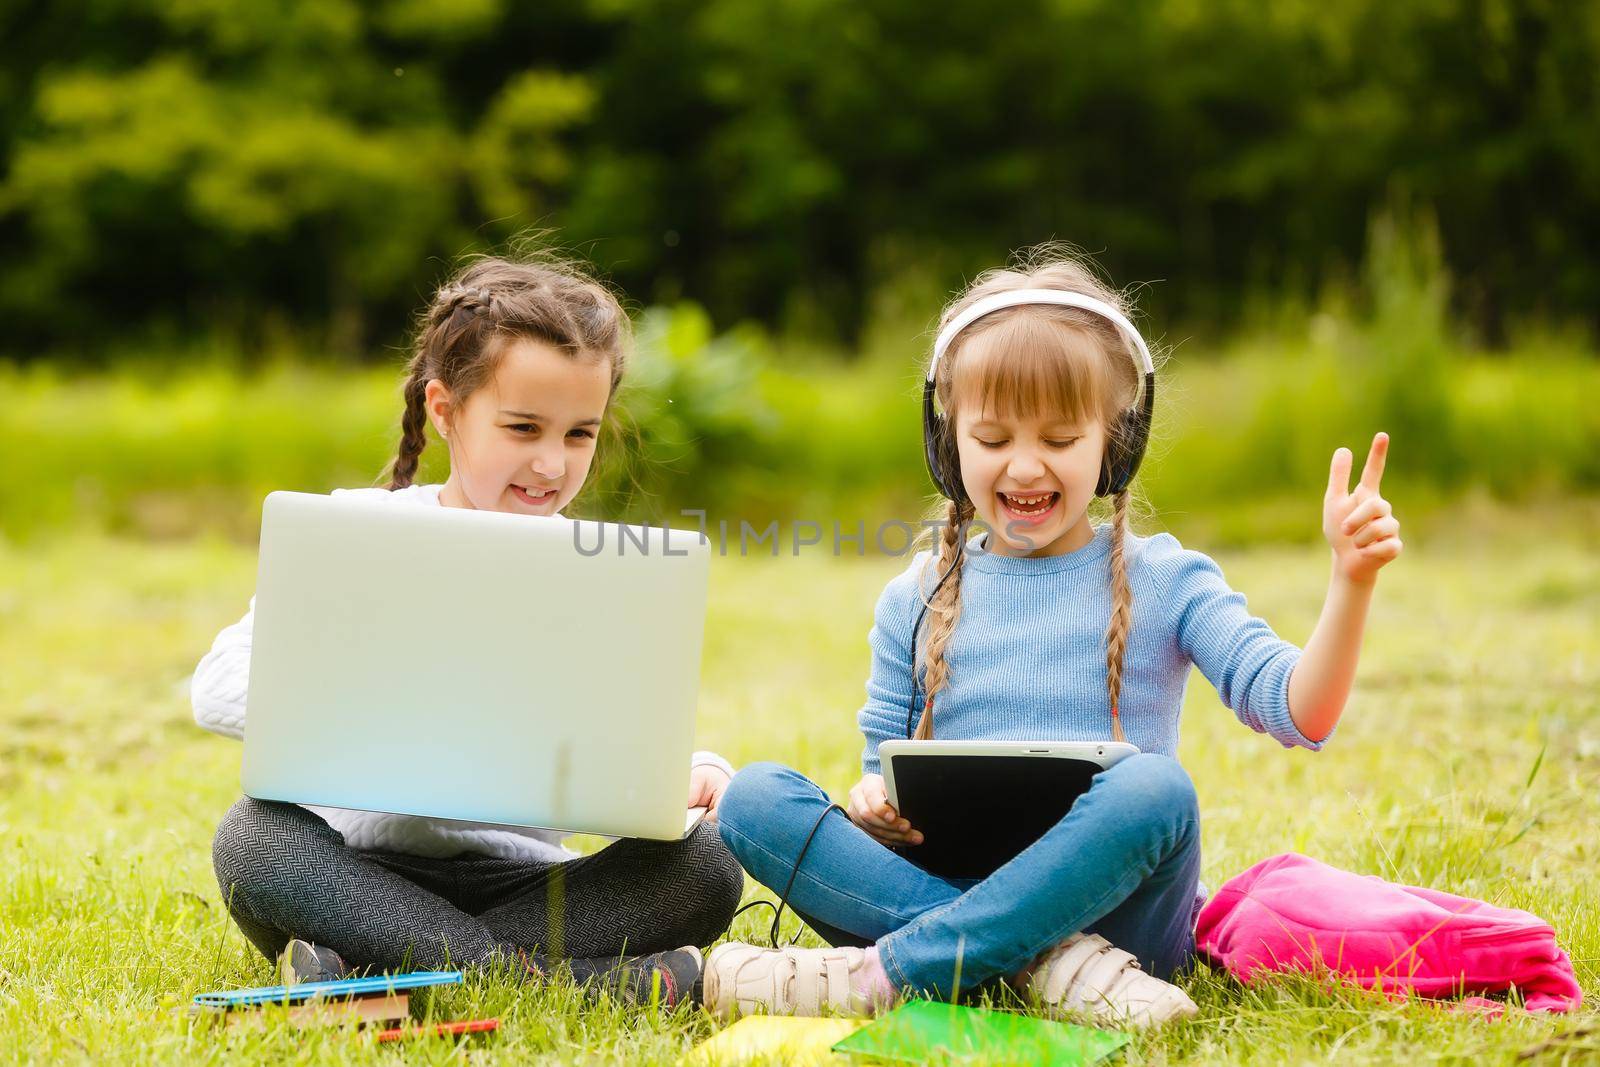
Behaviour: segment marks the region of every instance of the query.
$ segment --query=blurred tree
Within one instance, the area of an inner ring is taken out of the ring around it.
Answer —
[[[0,1],[0,310],[10,326],[0,352],[99,350],[108,339],[158,330],[242,335],[284,322],[343,353],[390,341],[452,256],[545,226],[644,301],[703,303],[719,323],[748,318],[842,340],[856,336],[878,290],[912,275],[949,287],[1018,246],[1056,236],[1095,252],[1117,280],[1165,279],[1148,298],[1164,320],[1231,322],[1251,294],[1306,295],[1332,277],[1356,277],[1371,213],[1397,192],[1434,209],[1456,311],[1494,342],[1521,316],[1600,321],[1600,5],[1547,0],[1284,0],[1016,0],[1000,8],[893,0],[563,0],[528,6],[493,0],[165,0]]]

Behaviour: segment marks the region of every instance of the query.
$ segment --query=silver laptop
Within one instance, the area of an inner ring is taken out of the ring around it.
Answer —
[[[617,836],[674,839],[684,835],[710,551],[695,532],[275,491],[265,499],[243,758],[243,789],[255,798]]]

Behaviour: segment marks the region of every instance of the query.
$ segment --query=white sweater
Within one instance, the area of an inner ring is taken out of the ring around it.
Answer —
[[[561,844],[564,832],[305,805],[341,834],[350,847],[443,858],[463,853],[477,853],[504,858],[547,861],[567,859],[575,854]],[[227,737],[242,740],[244,733],[255,600],[241,620],[223,629],[197,667],[190,683],[194,718],[201,727]],[[372,499],[419,506],[439,506],[440,485],[415,485],[392,492],[381,488],[335,490],[333,495],[353,494]],[[713,752],[695,752],[691,766],[711,765],[733,774],[731,764]]]

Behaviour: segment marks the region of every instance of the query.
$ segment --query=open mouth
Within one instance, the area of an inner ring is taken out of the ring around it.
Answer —
[[[556,499],[557,489],[531,490],[513,484],[511,488],[513,493],[520,501],[531,506],[539,506],[550,503]]]
[[[1052,513],[1059,500],[1060,494],[1055,492],[1025,494],[996,493],[1002,512],[1012,521],[1023,523],[1037,523],[1042,521]]]

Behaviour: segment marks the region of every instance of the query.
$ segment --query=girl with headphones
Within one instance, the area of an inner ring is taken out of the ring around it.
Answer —
[[[944,312],[928,370],[924,400],[926,453],[933,480],[948,501],[942,535],[884,590],[876,609],[867,703],[857,717],[866,740],[862,779],[851,791],[845,819],[820,788],[794,770],[771,763],[749,765],[734,778],[719,808],[723,838],[750,874],[782,895],[834,949],[720,945],[705,962],[704,1003],[715,1013],[866,1013],[906,993],[947,997],[990,980],[1008,981],[1051,1013],[1140,1026],[1191,1015],[1197,1007],[1169,978],[1191,959],[1200,863],[1198,808],[1193,784],[1176,758],[1180,709],[1191,664],[1198,667],[1244,724],[1288,746],[1321,749],[1336,725],[1348,696],[1377,571],[1401,553],[1398,522],[1378,491],[1389,438],[1376,435],[1359,486],[1349,489],[1351,451],[1334,452],[1322,526],[1332,549],[1333,574],[1322,616],[1304,650],[1278,638],[1229,586],[1215,562],[1163,533],[1145,538],[1128,532],[1129,487],[1148,441],[1155,391],[1154,363],[1122,300],[1080,260],[1047,248],[981,277]],[[894,849],[921,837],[888,803],[877,753],[881,740],[915,738],[1131,741],[1141,751],[1095,776],[1089,791],[1039,840],[987,878],[974,882],[935,877]],[[1094,526],[1086,509],[1095,496],[1111,497],[1112,522]],[[988,532],[968,539],[976,518]]]

